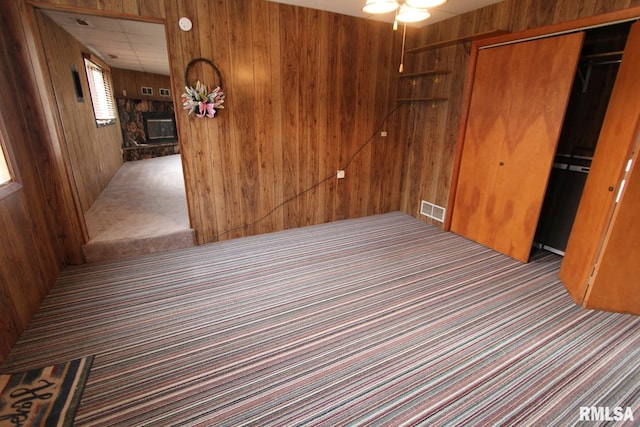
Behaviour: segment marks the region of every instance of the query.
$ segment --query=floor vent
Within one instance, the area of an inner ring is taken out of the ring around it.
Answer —
[[[444,222],[446,208],[424,201],[422,201],[421,204],[420,214],[440,222]]]

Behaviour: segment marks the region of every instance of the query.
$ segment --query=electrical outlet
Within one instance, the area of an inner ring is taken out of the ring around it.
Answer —
[[[381,132],[380,136],[382,137],[386,137],[388,135],[387,132],[388,131],[381,131]]]
[[[337,178],[340,179],[346,178],[345,177],[345,171],[343,170],[337,170]]]

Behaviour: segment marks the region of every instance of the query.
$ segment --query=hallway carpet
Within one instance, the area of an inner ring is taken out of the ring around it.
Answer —
[[[180,155],[167,156],[124,163],[116,173],[107,187],[85,215],[90,241],[82,248],[87,262],[94,262],[128,257],[193,246],[195,237],[194,232],[190,230]]]

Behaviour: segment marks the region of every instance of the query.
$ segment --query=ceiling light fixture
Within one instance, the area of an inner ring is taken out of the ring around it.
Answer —
[[[402,40],[402,51],[400,63],[399,72],[403,74],[404,68],[404,56],[405,48],[407,23],[413,23],[423,21],[427,19],[431,16],[427,8],[438,6],[444,4],[448,0],[366,0],[362,10],[363,12],[373,14],[384,14],[396,11],[393,27],[394,31],[398,29],[398,22],[402,22],[404,25]]]
[[[408,6],[415,8],[422,9],[426,9],[436,7],[446,3],[447,0],[406,0],[405,3]]]
[[[427,19],[431,16],[427,9],[419,9],[407,6],[406,4],[403,4],[397,14],[396,19],[397,21],[405,23],[410,23],[419,22]]]
[[[419,22],[428,19],[430,15],[427,8],[437,6],[446,3],[447,0],[366,0],[365,4],[362,9],[364,13],[377,14],[384,14],[396,11],[396,22],[410,23]],[[394,29],[397,27],[394,22]]]
[[[377,14],[383,14],[392,12],[398,9],[399,5],[396,0],[366,0],[366,2],[362,9],[364,13]]]

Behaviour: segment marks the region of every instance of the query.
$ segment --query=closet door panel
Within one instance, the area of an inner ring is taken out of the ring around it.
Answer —
[[[488,190],[492,191],[495,186],[501,154],[501,143],[506,137],[511,99],[508,95],[512,90],[511,86],[513,80],[497,79],[504,69],[505,65],[514,63],[513,50],[499,48],[492,50],[481,50],[478,54],[477,63],[469,109],[471,116],[468,121],[465,136],[463,153],[460,164],[457,190],[452,220],[452,231],[478,241],[487,242],[488,236],[482,235],[483,225],[487,222],[487,218],[492,219],[496,201],[487,194]],[[486,102],[491,98],[496,102]]]
[[[583,33],[568,35],[485,49],[479,52],[465,135],[451,228],[455,232],[512,257],[524,262],[528,260],[548,179],[573,81],[582,44]]]
[[[599,262],[592,282],[587,291],[585,306],[589,308],[629,313],[640,314],[640,225],[638,221],[638,214],[640,210],[640,169],[636,165],[627,178],[624,195],[618,204],[606,241],[606,247]],[[638,153],[636,153],[634,163],[638,163]],[[640,134],[636,137],[640,139]]]
[[[569,239],[560,272],[560,278],[576,303],[584,304],[590,277],[603,247],[605,235],[610,225],[615,205],[615,201],[627,162],[630,157],[637,138],[637,123],[640,113],[640,80],[637,73],[640,68],[640,23],[635,23],[631,29],[602,127],[591,167]],[[619,261],[627,264],[631,258],[623,255]],[[607,252],[612,245],[610,241],[607,245]],[[638,276],[627,281],[638,280]]]

